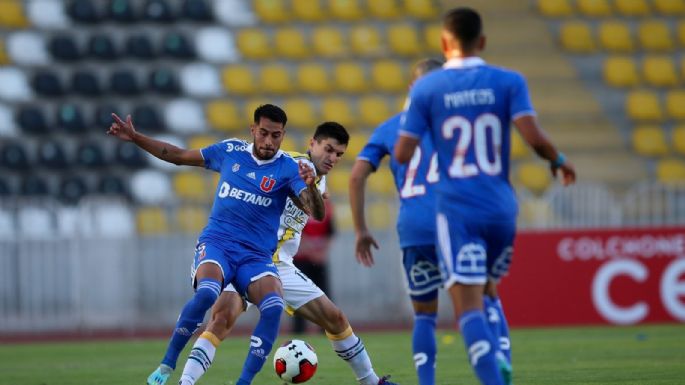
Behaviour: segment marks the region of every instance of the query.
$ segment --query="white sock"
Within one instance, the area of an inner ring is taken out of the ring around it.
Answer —
[[[201,335],[196,341],[185,364],[179,383],[181,385],[194,385],[197,380],[207,371],[213,360],[215,353],[220,341],[213,333],[205,331]]]
[[[354,372],[357,380],[361,385],[378,385],[379,378],[374,371],[369,357],[364,345],[360,338],[355,335],[350,327],[342,333],[335,335],[326,332],[327,336],[331,342],[334,350],[339,357],[347,362]]]

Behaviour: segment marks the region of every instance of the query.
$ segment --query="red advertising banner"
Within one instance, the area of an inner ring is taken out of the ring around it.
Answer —
[[[516,326],[599,324],[632,324],[654,322],[685,322],[685,232],[685,228],[619,229],[568,231],[520,232],[515,243],[513,260],[509,275],[502,280],[499,289],[505,311],[510,324]]]

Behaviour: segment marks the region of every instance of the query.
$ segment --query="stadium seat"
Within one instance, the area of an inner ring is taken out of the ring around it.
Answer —
[[[321,27],[316,27],[313,32],[313,47],[315,52],[319,55],[325,58],[338,58],[347,55],[347,49],[344,37],[342,32],[338,27],[326,26]]]
[[[136,225],[137,233],[143,236],[151,236],[165,234],[169,232],[169,219],[165,211],[158,207],[140,207],[136,213]]]
[[[262,97],[258,97],[256,98],[251,98],[244,102],[243,107],[243,119],[240,120],[245,123],[243,123],[243,129],[238,131],[242,134],[247,135],[248,124],[254,122],[254,111],[260,106],[269,103],[273,101]]]
[[[9,64],[10,64],[10,59],[5,48],[5,45],[4,40],[0,39],[0,66],[5,66]]]
[[[125,45],[126,55],[133,58],[138,59],[147,60],[151,60],[157,57],[158,53],[149,37],[144,34],[132,34],[127,38]]]
[[[102,89],[98,78],[94,72],[84,69],[82,70],[77,70],[72,73],[71,86],[71,90],[74,94],[86,97],[97,97],[102,95]]]
[[[0,197],[5,198],[9,197],[10,196],[14,194],[10,185],[6,180],[0,179]],[[2,224],[2,219],[0,219],[0,232],[7,229],[3,226],[4,224],[3,222]]]
[[[331,17],[336,20],[351,21],[356,21],[360,20],[364,16],[364,12],[361,7],[359,0],[327,0],[328,4],[329,12],[331,13]]]
[[[78,166],[88,169],[98,169],[103,168],[106,164],[104,150],[98,142],[94,141],[87,141],[80,144],[77,148],[75,162]]]
[[[136,128],[146,131],[154,131],[156,132],[163,131],[165,128],[163,121],[161,120],[157,111],[153,106],[145,104],[140,104],[135,106],[132,113],[132,118],[136,125]]]
[[[676,119],[681,121],[685,120],[685,90],[681,89],[676,90],[672,90],[667,92],[665,98],[665,104],[666,114],[671,118]]]
[[[90,192],[85,180],[81,177],[77,175],[73,175],[65,178],[60,182],[58,194],[59,201],[69,205],[75,205],[86,195]]]
[[[0,28],[14,29],[25,28],[29,26],[29,22],[25,15],[24,10],[22,6],[22,2],[18,0],[4,0],[0,2]]]
[[[201,206],[194,205],[190,206],[184,205],[177,208],[175,212],[175,228],[185,234],[199,234],[207,224],[208,213],[206,209]]]
[[[118,23],[127,24],[133,23],[137,21],[138,17],[136,13],[131,0],[110,0],[108,5],[106,9],[107,18]]]
[[[46,240],[54,237],[56,226],[55,217],[50,211],[50,210],[37,204],[29,204],[19,208],[17,212],[17,222],[19,233],[23,239],[30,240]]]
[[[147,0],[143,6],[142,11],[142,19],[150,22],[163,23],[169,23],[173,22],[176,18],[174,11],[171,6],[167,0]]]
[[[25,171],[30,168],[30,164],[26,149],[20,142],[7,141],[3,141],[0,147],[0,166],[7,170],[21,171]]]
[[[112,113],[114,113],[123,118],[126,118],[121,112],[119,108],[115,105],[110,103],[104,103],[96,106],[93,115],[92,125],[93,125],[95,130],[101,132],[105,132],[112,123],[113,122]]]
[[[106,61],[110,61],[118,58],[119,55],[112,39],[109,34],[96,34],[91,36],[88,42],[87,51],[88,55],[93,58],[99,60]]]
[[[393,197],[396,193],[396,188],[394,178],[392,173],[388,167],[380,167],[368,180],[368,186],[371,193],[379,195],[382,198],[386,198]],[[357,155],[353,155],[352,154],[351,159]]]
[[[81,109],[80,105],[73,103],[65,103],[58,106],[56,113],[56,125],[68,134],[83,134],[87,131],[87,127]]]
[[[367,91],[369,88],[368,80],[365,72],[365,68],[359,63],[350,61],[351,62],[342,62],[336,65],[334,69],[335,86],[337,90],[352,93],[358,93]]]
[[[402,92],[407,90],[408,85],[407,81],[408,77],[405,70],[400,62],[389,60],[381,60],[372,64],[371,72],[372,82],[375,87],[380,91],[389,92]]]
[[[177,99],[168,102],[164,107],[164,116],[165,126],[171,131],[183,135],[188,135],[202,133],[207,131],[204,113],[201,103],[198,100],[187,98]]]
[[[194,48],[186,36],[179,32],[170,32],[164,38],[162,44],[162,53],[168,57],[179,59],[194,59],[196,55]]]
[[[143,151],[134,144],[129,142],[121,142],[117,144],[115,154],[115,158],[118,164],[131,169],[140,168],[147,166],[147,159]]]
[[[50,61],[47,49],[47,45],[43,35],[35,32],[26,32],[22,31],[9,34],[6,41],[6,46],[7,52],[12,62],[19,65],[32,66],[48,65]]]
[[[398,18],[402,15],[402,11],[399,5],[398,0],[376,0],[367,2],[368,10],[372,17],[377,18],[383,20],[389,20]]]
[[[82,53],[74,39],[71,35],[62,34],[53,36],[48,44],[48,50],[53,58],[61,61],[70,62],[76,61],[82,59]]]
[[[323,64],[308,62],[299,66],[297,70],[297,79],[298,87],[303,91],[315,94],[319,94],[329,92],[331,89],[331,83],[329,74],[327,69]]]
[[[685,163],[681,159],[673,158],[666,158],[658,161],[656,168],[656,172],[658,181],[666,183],[679,182],[685,181]]]
[[[380,33],[377,27],[367,24],[356,24],[350,28],[350,43],[352,52],[358,55],[365,56],[381,56],[386,52]]]
[[[117,69],[110,75],[109,88],[112,93],[121,96],[134,96],[139,95],[142,91],[136,76],[132,71],[125,69]]]
[[[36,72],[32,80],[32,86],[36,93],[42,96],[51,97],[56,97],[64,95],[64,87],[62,81],[55,72],[45,69]]]
[[[15,113],[13,108],[6,105],[0,103],[0,138],[11,138],[19,136],[18,127],[15,121]]]
[[[150,169],[138,171],[130,178],[130,185],[132,196],[137,203],[144,204],[159,204],[169,202],[173,196],[171,183],[168,176],[163,172]]]
[[[381,201],[373,202],[368,207],[369,228],[376,230],[390,230],[395,222],[396,213],[391,212],[391,207],[385,199]]]
[[[70,25],[63,2],[60,2],[52,0],[32,0],[28,1],[24,1],[25,13],[29,20],[31,25],[37,29],[42,30],[68,29]]]
[[[299,29],[295,27],[288,27],[277,29],[274,37],[276,50],[279,56],[290,59],[302,59],[307,57],[310,55],[309,48],[306,42],[304,33]]]
[[[350,169],[341,167],[340,168],[336,168],[334,172],[330,173],[327,177],[327,188],[333,196],[348,196],[349,185]]]
[[[14,67],[0,67],[0,84],[3,84],[0,88],[0,100],[13,101],[29,101],[33,100],[33,93],[26,75],[22,70]]]
[[[614,5],[617,11],[620,15],[631,17],[642,17],[651,15],[651,11],[652,12],[648,3],[646,0],[614,0]]]
[[[195,44],[199,57],[206,61],[216,63],[225,63],[237,61],[240,57],[238,50],[234,41],[233,34],[225,28],[219,27],[207,27],[199,30],[195,35]]]
[[[360,119],[360,123],[368,127],[373,128],[390,117],[392,114],[388,106],[387,99],[381,96],[375,96],[365,96],[358,100],[358,108]]]
[[[43,197],[51,195],[52,191],[45,178],[41,176],[34,174],[29,174],[23,178],[20,184],[20,195],[28,197]]]
[[[442,25],[438,24],[430,24],[425,27],[423,37],[425,44],[428,49],[429,53],[433,54],[442,53],[441,37]]]
[[[97,8],[94,2],[90,0],[75,0],[70,2],[67,9],[67,13],[71,19],[79,23],[88,24],[94,24],[100,21],[102,17]]]
[[[666,15],[680,16],[685,15],[685,0],[652,0],[655,10],[661,14]]]
[[[425,20],[435,20],[438,16],[438,10],[436,6],[432,0],[402,0],[404,9],[407,14],[415,18]]]
[[[638,73],[637,66],[632,56],[614,56],[606,59],[603,68],[603,74],[605,82],[610,86],[619,87],[632,87],[637,85],[640,83],[641,79]]]
[[[197,62],[186,65],[181,69],[180,76],[180,84],[184,94],[191,96],[205,98],[219,96],[224,94],[222,79],[216,67],[210,64]]]
[[[255,0],[253,3],[254,10],[260,20],[267,23],[278,23],[290,21],[291,16],[285,0]]]
[[[630,118],[636,121],[661,121],[663,118],[663,114],[658,95],[652,91],[642,90],[630,91],[626,99],[626,110],[629,117]]]
[[[247,121],[238,112],[237,106],[229,100],[213,100],[206,105],[206,116],[211,127],[221,131],[236,131],[245,128]]]
[[[568,17],[574,15],[574,10],[570,1],[571,0],[538,0],[537,3],[539,12],[543,15],[549,17]]]
[[[48,139],[39,143],[37,150],[37,163],[43,167],[52,170],[63,170],[70,166],[71,160],[67,158],[66,152],[62,143],[53,139]]]
[[[670,56],[646,56],[643,61],[643,66],[644,78],[648,84],[657,87],[672,87],[679,84],[678,76],[675,64],[673,60]]]
[[[516,169],[516,179],[527,189],[535,194],[542,194],[551,183],[551,176],[549,168],[538,162],[525,162]]]
[[[100,177],[97,183],[96,192],[103,195],[115,195],[123,197],[128,197],[128,191],[125,183],[122,178],[112,174],[105,174]]]
[[[576,5],[581,14],[591,17],[607,17],[612,15],[613,11],[609,0],[577,0]]]
[[[197,202],[210,203],[213,196],[214,190],[210,188],[209,184],[204,175],[194,170],[177,172],[173,175],[172,182],[175,195],[182,200],[188,202]]]
[[[289,99],[286,99],[283,105],[283,109],[287,112],[288,118],[288,126],[299,128],[305,130],[305,132],[314,128],[319,122],[318,114],[314,106],[310,100],[306,98],[293,98]]]
[[[679,42],[680,46],[685,46],[685,20],[681,20],[677,25],[676,30],[677,38]],[[685,0],[682,1],[685,3]]]
[[[233,27],[239,27],[252,26],[258,23],[255,15],[252,11],[252,4],[243,0],[223,0],[214,2],[214,8],[213,12],[218,21],[225,25]]]
[[[685,155],[685,125],[679,125],[674,128],[672,132],[672,138],[673,148],[677,153],[681,155]]]
[[[619,52],[624,53],[633,52],[635,48],[629,25],[621,21],[612,20],[608,21],[600,22],[598,29],[598,36],[601,47],[612,52]]]
[[[338,97],[330,97],[323,99],[321,106],[322,121],[334,121],[339,123],[348,128],[348,130],[355,125],[357,115],[350,106],[348,101],[346,99]]]
[[[259,87],[260,91],[267,93],[278,94],[285,94],[294,91],[289,68],[281,64],[265,64],[261,69]]]
[[[644,21],[638,25],[638,37],[641,47],[647,50],[654,51],[668,52],[674,50],[674,44],[669,27],[664,21],[656,19]]]
[[[569,21],[562,24],[560,31],[560,38],[562,46],[567,50],[576,53],[591,53],[596,50],[596,46],[589,24],[582,21]]]
[[[150,90],[159,94],[170,96],[177,95],[180,93],[180,87],[174,71],[167,67],[162,68],[158,68],[154,70],[149,74],[148,83],[148,87]]]
[[[510,155],[512,159],[517,160],[523,159],[529,156],[530,151],[527,145],[524,140],[518,132],[517,130],[511,130]]]
[[[411,57],[419,55],[423,50],[417,33],[417,29],[415,25],[404,23],[397,24],[389,25],[387,32],[389,46],[394,53],[401,56],[407,56]]]
[[[293,13],[294,19],[301,21],[308,22],[320,22],[326,19],[327,15],[322,6],[321,0],[291,0],[291,6]]]
[[[264,30],[260,28],[247,28],[239,31],[237,37],[237,45],[240,52],[245,58],[252,59],[263,59],[271,57],[272,53],[270,38]]]
[[[43,135],[48,133],[49,131],[46,118],[43,110],[36,106],[27,105],[19,108],[17,119],[19,125],[24,133],[35,135]]]
[[[197,22],[211,22],[214,18],[212,9],[209,4],[207,0],[184,0],[181,7],[181,14],[185,19]]]
[[[202,149],[219,142],[218,138],[212,135],[198,135],[192,137],[188,139],[188,147],[186,148],[193,149]]]
[[[237,64],[227,66],[223,69],[222,76],[222,80],[224,87],[229,94],[236,94],[240,95],[251,94],[255,92],[257,82],[250,66]]]
[[[663,129],[657,125],[651,125],[649,126],[640,126],[634,129],[632,133],[632,142],[634,150],[640,155],[650,157],[663,156],[667,155],[669,151]]]

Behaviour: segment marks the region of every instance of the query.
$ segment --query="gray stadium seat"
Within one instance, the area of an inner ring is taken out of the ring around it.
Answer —
[[[57,126],[69,134],[83,134],[88,130],[82,114],[80,106],[74,103],[67,103],[59,106],[57,110]]]
[[[32,81],[32,88],[40,95],[48,97],[56,97],[64,95],[64,87],[60,78],[56,73],[48,70],[42,70],[34,74]]]
[[[178,80],[175,72],[169,68],[159,68],[152,71],[149,76],[148,87],[153,92],[166,95],[177,95],[180,91]]]
[[[103,167],[106,165],[104,152],[100,144],[94,141],[89,141],[79,145],[76,151],[75,161],[78,166],[90,169],[98,169]]]
[[[123,69],[119,69],[112,73],[110,77],[110,89],[112,93],[122,96],[135,96],[140,94],[141,90],[136,75],[131,71]]]
[[[115,105],[108,103],[103,104],[95,106],[94,117],[93,122],[94,130],[100,132],[106,132],[106,131],[112,123],[113,121],[111,114],[114,113],[124,118],[120,112],[120,108]]]
[[[107,195],[118,195],[124,197],[128,197],[128,191],[123,179],[115,175],[111,175],[103,175],[98,182],[96,191],[100,194]]]
[[[58,196],[61,202],[72,205],[77,204],[81,198],[89,193],[89,190],[85,180],[81,177],[77,175],[73,175],[65,178],[60,182],[59,191]]]
[[[152,42],[149,37],[143,34],[134,34],[129,37],[126,42],[126,55],[138,59],[149,60],[153,59],[157,57],[157,52]]]
[[[76,94],[87,97],[96,97],[102,95],[102,89],[98,78],[94,72],[84,69],[75,71],[72,75],[71,86],[71,91]]]
[[[54,58],[61,61],[70,62],[77,61],[81,59],[83,55],[72,35],[62,34],[60,35],[53,36],[48,45],[48,50],[52,56]]]
[[[163,54],[169,57],[180,59],[191,59],[195,58],[195,50],[186,36],[179,32],[172,32],[163,37],[162,50]]]
[[[115,156],[117,163],[131,169],[136,168],[141,168],[147,166],[147,161],[144,152],[134,144],[129,142],[119,142],[116,148],[116,152]]]
[[[88,42],[88,55],[95,59],[106,61],[117,59],[119,55],[116,48],[114,43],[110,36],[106,34],[96,34],[91,36]]]
[[[213,20],[213,11],[209,4],[207,0],[183,0],[181,8],[181,12],[184,18],[195,21],[202,22],[208,22]]]
[[[30,164],[26,149],[22,145],[20,142],[11,142],[9,141],[4,143],[0,149],[0,165],[7,170],[18,171],[24,171],[30,169]]]
[[[53,139],[50,139],[40,142],[37,149],[37,163],[41,166],[51,170],[64,170],[70,165],[70,161],[68,160],[66,152],[62,143]]]
[[[32,174],[27,176],[21,181],[20,186],[20,191],[21,195],[29,197],[41,197],[46,196],[51,194],[51,190],[46,180],[42,177],[38,175]]]
[[[107,9],[107,17],[111,20],[120,23],[128,24],[129,23],[133,23],[137,21],[137,15],[133,6],[133,2],[130,0],[110,0]]]
[[[143,17],[144,19],[152,22],[167,23],[173,22],[176,18],[173,10],[168,1],[164,0],[147,0],[143,8]]]
[[[30,105],[21,107],[20,108],[17,116],[17,120],[23,132],[30,134],[40,135],[47,134],[49,130],[44,112],[39,107]]]
[[[101,19],[101,14],[97,8],[93,0],[72,0],[69,4],[67,8],[67,13],[71,19],[79,23],[90,24],[98,23]]]
[[[143,130],[160,132],[164,130],[165,128],[164,124],[161,119],[157,111],[153,106],[149,105],[140,105],[135,107],[132,114],[132,119],[135,124],[136,128]]]

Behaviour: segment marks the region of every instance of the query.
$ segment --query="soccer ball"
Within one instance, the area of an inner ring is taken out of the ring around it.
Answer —
[[[279,378],[287,382],[296,384],[305,382],[312,378],[316,371],[318,363],[317,355],[311,345],[301,340],[294,339],[286,342],[277,349],[274,355],[274,369]]]

